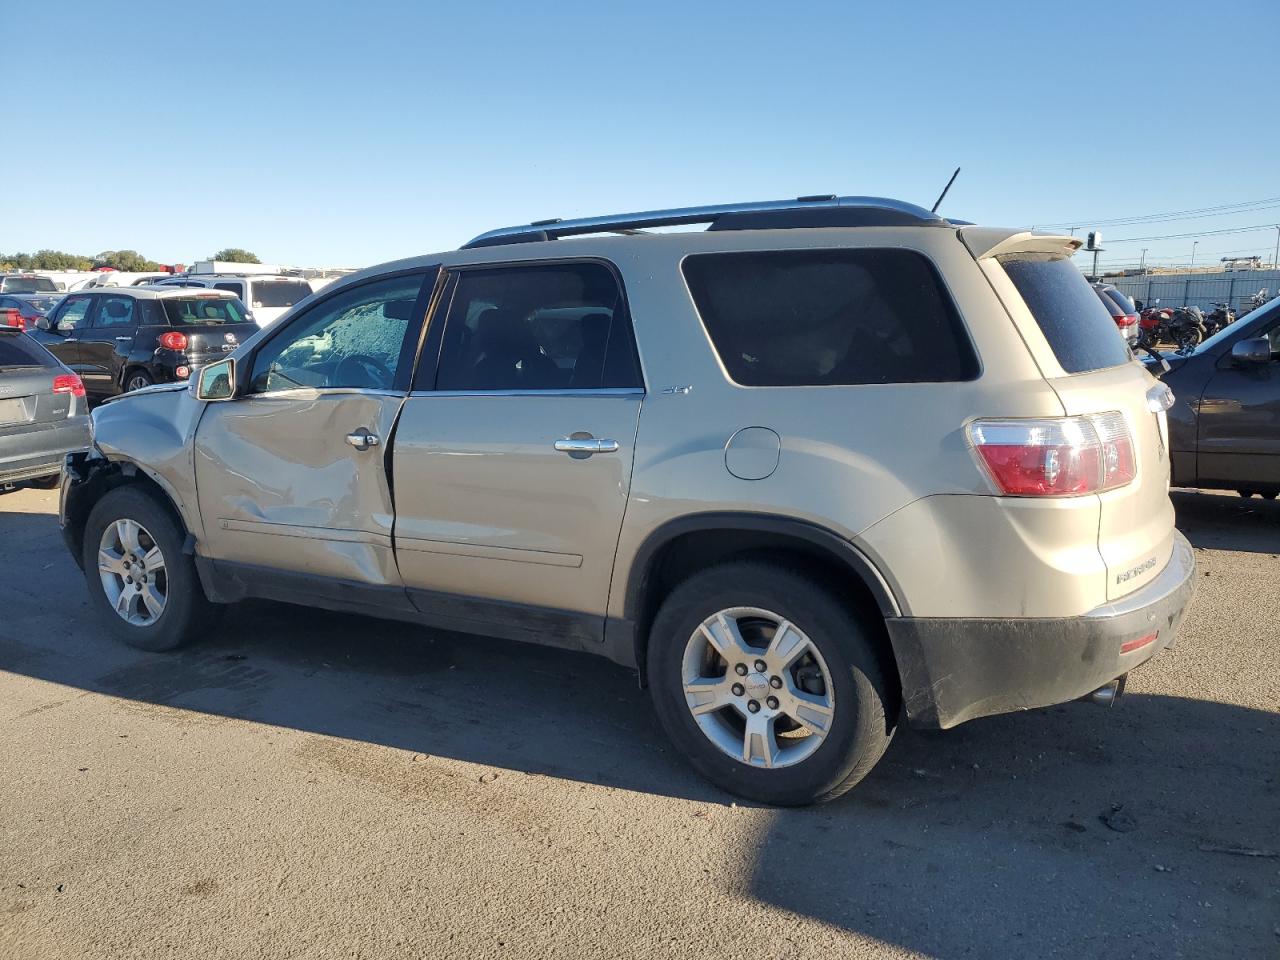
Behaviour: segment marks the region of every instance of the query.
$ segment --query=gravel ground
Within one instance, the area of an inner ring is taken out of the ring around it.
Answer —
[[[876,771],[848,797],[824,808],[780,811],[738,802],[699,781],[667,745],[632,674],[586,656],[259,602],[236,607],[217,639],[168,656],[135,652],[104,639],[89,614],[83,582],[57,536],[54,494],[25,490],[0,497],[0,774],[0,958],[540,957],[1162,957],[1280,958],[1280,503],[1175,492],[1180,524],[1198,548],[1199,592],[1180,645],[1130,677],[1129,695],[1110,711],[1084,704],[974,722],[942,735],[902,731]]]

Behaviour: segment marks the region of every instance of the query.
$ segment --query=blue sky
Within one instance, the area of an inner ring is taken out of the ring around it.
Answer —
[[[1280,92],[1275,52],[1280,5],[1272,1],[1217,8],[1201,3],[797,3],[599,2],[310,3],[118,4],[14,0],[5,15],[5,149],[0,150],[0,250],[134,248],[158,260],[189,262],[225,245],[245,246],[270,263],[359,265],[456,246],[484,229],[541,218],[828,192],[893,196],[930,205],[955,165],[964,169],[942,212],[989,224],[1080,222],[1280,197],[1280,125],[1268,107]],[[1280,200],[1273,209],[1103,231],[1108,239],[1280,223]],[[1198,257],[1236,250],[1271,253],[1275,230],[1203,237]],[[1113,245],[1103,259],[1173,256],[1189,253],[1192,238]]]

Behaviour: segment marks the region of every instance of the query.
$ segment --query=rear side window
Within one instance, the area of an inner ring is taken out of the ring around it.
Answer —
[[[22,366],[57,367],[57,360],[35,340],[23,333],[0,333],[0,368]]]
[[[975,353],[955,307],[930,261],[916,252],[898,249],[843,249],[694,255],[685,259],[682,271],[703,323],[731,379],[744,386],[790,386],[962,381],[976,378],[979,369]]]
[[[597,262],[468,270],[459,275],[446,320],[436,390],[477,391],[522,390],[586,390],[608,388],[640,388],[642,383],[629,320],[619,282],[609,268]]]
[[[1126,294],[1115,288],[1112,288],[1105,291],[1109,298],[1122,308],[1121,312],[1124,314],[1133,314],[1138,312],[1134,303]]]
[[[1063,370],[1068,373],[1080,373],[1116,366],[1130,361],[1130,353],[1109,312],[1073,263],[1064,257],[1047,254],[1021,254],[999,258],[1000,263],[1037,322]]]

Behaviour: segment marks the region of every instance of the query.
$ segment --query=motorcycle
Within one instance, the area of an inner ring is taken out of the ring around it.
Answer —
[[[1240,313],[1241,317],[1242,316],[1264,305],[1272,299],[1267,288],[1262,288],[1256,293],[1247,298]]]
[[[1174,308],[1172,317],[1168,325],[1167,338],[1176,345],[1176,353],[1189,354],[1205,339],[1206,331],[1204,314],[1197,306]]]
[[[1214,305],[1215,309],[1205,318],[1205,330],[1208,335],[1213,335],[1236,321],[1237,317],[1235,312],[1227,302],[1216,302]]]
[[[1141,309],[1139,321],[1139,331],[1135,346],[1142,349],[1153,349],[1163,341],[1173,317],[1173,309],[1166,307],[1158,307],[1159,300],[1155,300],[1152,306]]]

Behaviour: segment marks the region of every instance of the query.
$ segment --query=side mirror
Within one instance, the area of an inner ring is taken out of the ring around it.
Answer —
[[[1265,364],[1271,362],[1271,346],[1268,338],[1258,338],[1242,340],[1234,344],[1231,354],[1232,361],[1237,365],[1256,364]]]
[[[223,401],[233,399],[235,394],[235,361],[231,357],[207,365],[199,369],[191,389],[197,399],[207,401]]]
[[[54,332],[53,324],[49,317],[45,315],[41,315],[36,318],[34,324],[36,329],[46,332]]]

